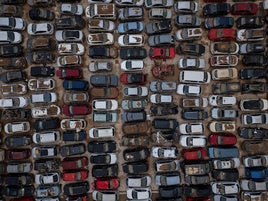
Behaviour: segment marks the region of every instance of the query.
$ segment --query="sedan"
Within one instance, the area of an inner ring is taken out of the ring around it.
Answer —
[[[235,135],[231,134],[218,134],[214,133],[214,134],[209,135],[208,139],[210,144],[213,145],[219,146],[224,145],[235,145],[237,141],[237,139]]]
[[[258,11],[258,4],[250,2],[243,2],[239,3],[234,3],[232,6],[231,10],[231,14],[236,15],[255,15]]]
[[[22,42],[22,34],[18,32],[8,31],[0,31],[0,44],[18,44]]]
[[[240,186],[242,190],[247,191],[266,191],[268,190],[267,185],[268,187],[268,180],[256,180],[258,181],[246,179],[241,179],[240,182]]]
[[[62,108],[62,114],[66,115],[66,116],[83,115],[87,115],[91,113],[91,110],[88,105],[64,105]]]
[[[152,156],[155,158],[177,158],[178,151],[177,147],[173,146],[174,147],[167,147],[153,146],[151,152],[152,152]]]
[[[145,29],[146,33],[150,35],[151,34],[167,33],[171,32],[172,27],[171,25],[171,21],[169,20],[163,20],[161,21],[154,21],[147,23]]]
[[[175,49],[174,47],[153,47],[155,48],[150,48],[149,53],[149,57],[152,59],[170,59],[174,58],[176,54]]]
[[[121,84],[122,83],[128,85],[128,84],[145,85],[146,83],[146,74],[140,73],[122,73],[120,77]]]
[[[138,21],[134,22],[126,22],[120,23],[118,24],[117,29],[118,33],[123,34],[138,33],[142,32],[144,27],[142,22],[141,21]]]
[[[209,18],[205,19],[205,28],[209,29],[216,28],[229,28],[233,27],[234,23],[234,21],[235,21],[233,17],[216,17],[212,18]]]
[[[144,86],[135,86],[131,87],[127,87],[123,88],[123,94],[124,96],[139,97],[146,97],[148,94],[148,88]]]
[[[54,25],[51,23],[45,22],[41,22],[43,23],[29,23],[27,27],[27,31],[29,35],[52,35],[54,31]]]
[[[172,0],[166,0],[168,1],[164,0],[153,1],[149,0],[145,0],[144,3],[146,8],[159,7],[172,7],[174,5],[174,1]]]
[[[252,54],[259,53],[263,53],[265,50],[265,45],[260,43],[244,43],[246,44],[241,44],[239,49],[239,53],[242,54],[249,54],[254,53]]]
[[[153,47],[162,46],[167,46],[174,45],[175,43],[175,39],[173,35],[169,34],[158,34],[160,35],[155,35],[149,36],[148,41],[149,46]]]
[[[193,148],[189,149],[182,149],[182,150],[181,154],[184,160],[205,160],[203,159],[207,156],[206,149],[202,148]]]
[[[205,147],[207,142],[206,137],[207,136],[199,135],[182,135],[180,136],[180,140],[179,142],[181,146],[190,148],[195,147]]]
[[[83,8],[81,4],[75,4],[67,3],[63,3],[61,4],[59,9],[61,14],[70,15],[82,15],[83,13]]]
[[[210,29],[208,33],[208,38],[213,41],[235,41],[236,39],[236,29],[230,28],[220,28],[218,29]]]
[[[26,21],[25,23],[24,19],[16,17],[0,17],[0,29],[3,30],[24,30],[26,26]]]
[[[114,110],[118,109],[118,104],[117,100],[110,99],[106,99],[100,100],[102,99],[95,99],[97,100],[93,100],[92,105],[93,110],[106,110],[104,111],[110,110]]]
[[[236,182],[222,181],[218,181],[220,182],[211,182],[211,184],[212,192],[216,194],[221,194],[226,195],[231,194],[235,194],[239,193],[239,184]]]
[[[180,177],[179,172],[169,172],[171,173],[163,174],[157,174],[155,177],[155,179],[156,185],[161,186],[166,186],[179,185],[181,181]]]
[[[199,96],[201,93],[201,87],[200,85],[184,84],[179,84],[177,87],[177,94],[181,95],[194,96]]]
[[[206,67],[205,59],[200,58],[188,57],[183,57],[185,58],[180,58],[178,62],[179,69],[180,68],[199,68],[197,69],[201,68],[201,69]]]
[[[180,43],[176,48],[176,53],[180,55],[181,54],[186,54],[194,56],[200,56],[204,54],[205,52],[205,46],[201,44],[193,43],[188,42],[190,43],[183,42],[185,43]]]
[[[242,111],[263,111],[268,109],[268,100],[266,99],[244,99],[240,101],[240,107]]]
[[[118,38],[118,42],[119,46],[126,47],[133,46],[137,47],[138,46],[143,46],[145,41],[145,39],[143,35],[141,34],[128,34],[124,35],[120,35]]]
[[[259,114],[242,114],[242,123],[246,125],[263,124],[268,124],[268,113],[261,113]]]
[[[231,5],[229,3],[221,2],[219,3],[210,3],[206,4],[203,8],[203,15],[206,16],[212,16],[227,15],[231,10]]]
[[[82,42],[83,38],[83,32],[80,30],[58,30],[57,32],[56,30],[55,37],[58,42],[68,42],[66,41],[75,42]]]

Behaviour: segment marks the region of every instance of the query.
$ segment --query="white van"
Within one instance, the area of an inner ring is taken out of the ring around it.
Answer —
[[[208,84],[210,82],[211,78],[211,76],[209,72],[199,71],[185,70],[180,72],[180,78],[179,76],[180,82],[185,83],[193,83]]]

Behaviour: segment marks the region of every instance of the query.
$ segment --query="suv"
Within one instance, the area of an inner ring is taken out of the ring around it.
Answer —
[[[195,71],[194,71],[185,70],[180,72],[180,82],[185,83],[193,83],[208,84],[210,82],[211,78],[211,76],[209,72]]]
[[[97,122],[112,123],[117,121],[117,112],[94,112],[93,115],[93,122]]]
[[[174,119],[159,119],[157,118],[153,120],[152,123],[152,124],[155,129],[168,130],[175,130],[177,128],[178,124],[178,122]]]
[[[9,83],[19,81],[25,81],[27,78],[27,76],[26,72],[19,70],[15,71],[10,71],[4,72],[1,74],[0,75],[0,80],[5,83]]]
[[[103,58],[113,59],[117,57],[118,53],[117,54],[117,50],[116,48],[101,46],[102,47],[96,46],[98,47],[95,46],[91,47],[90,46],[89,53],[89,57],[94,58],[100,59]]]
[[[93,86],[98,87],[114,87],[118,85],[118,77],[116,75],[112,74],[99,74],[97,75],[92,75],[90,78],[90,82]]]

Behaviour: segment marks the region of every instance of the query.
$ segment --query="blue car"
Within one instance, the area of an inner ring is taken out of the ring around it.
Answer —
[[[88,81],[82,80],[64,80],[63,84],[63,88],[66,90],[81,90],[85,91],[88,90],[89,85]]]
[[[232,17],[216,17],[214,18],[208,18],[206,19],[204,25],[205,23],[205,28],[209,29],[214,28],[229,28],[233,27],[234,23],[234,18]]]
[[[245,173],[246,177],[248,177],[250,179],[264,179],[268,177],[268,168],[262,167],[258,168],[245,168]]]
[[[80,132],[72,131],[65,131],[67,132],[63,132],[63,141],[81,141],[86,140],[86,132],[84,131],[78,131]]]
[[[140,21],[134,21],[136,22],[131,22],[119,23],[117,29],[118,33],[123,34],[135,33],[139,33],[143,31],[144,27],[143,23]]]
[[[207,153],[208,153],[208,157],[213,158],[238,158],[239,156],[239,149],[237,147],[231,146],[233,147],[209,147]]]

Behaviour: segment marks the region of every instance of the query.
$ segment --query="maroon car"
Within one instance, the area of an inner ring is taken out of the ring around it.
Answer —
[[[31,156],[31,152],[30,149],[14,149],[12,150],[6,150],[6,159],[9,160],[23,160],[27,159]]]
[[[64,105],[62,108],[62,113],[67,116],[82,115],[87,115],[91,113],[91,108],[87,105]]]
[[[77,79],[82,78],[82,70],[79,68],[73,68],[67,67],[69,68],[59,68],[56,72],[57,77],[59,77],[61,79]]]
[[[84,168],[87,167],[88,163],[88,158],[84,156],[83,157],[79,157],[65,158],[63,159],[62,164],[63,170],[75,170],[80,168]]]
[[[208,140],[209,138],[209,143],[212,145],[235,145],[237,141],[237,139],[235,135],[231,134],[210,134]]]
[[[122,73],[120,77],[120,79],[121,83],[125,84],[129,84],[144,85],[146,84],[146,74],[140,73]]]

